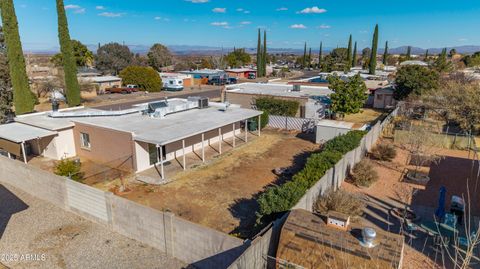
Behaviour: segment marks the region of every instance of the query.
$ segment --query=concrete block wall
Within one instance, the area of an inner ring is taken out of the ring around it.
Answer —
[[[26,164],[0,156],[0,184],[5,183],[22,190],[40,199],[48,201],[62,209],[70,211],[92,221],[105,225],[114,231],[163,251],[167,254],[185,262],[193,264],[197,268],[226,268],[245,250],[244,241],[229,235],[182,219],[169,212],[162,212],[136,203],[114,195],[74,181],[50,173]]]

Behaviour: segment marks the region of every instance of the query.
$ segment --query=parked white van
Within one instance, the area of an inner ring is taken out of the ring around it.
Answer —
[[[182,91],[184,88],[183,83],[183,79],[173,78],[164,78],[163,81],[163,86],[164,90],[171,91]]]

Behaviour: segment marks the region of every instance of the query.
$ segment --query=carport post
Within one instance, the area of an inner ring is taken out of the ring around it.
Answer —
[[[257,125],[258,131],[258,136],[261,136],[261,115],[259,115],[258,118],[258,127]]]
[[[222,143],[222,139],[221,128],[218,129],[219,139],[218,137],[219,141],[219,152],[221,155],[222,151],[222,147],[221,145]]]
[[[21,145],[22,153],[25,165],[27,163],[27,159],[25,147],[25,142],[22,142]]]
[[[245,142],[248,142],[248,119],[246,119],[245,122]]]
[[[204,142],[204,138],[205,140],[204,135],[204,133],[202,133],[202,161],[204,164],[205,160],[205,155]]]
[[[183,138],[182,142],[182,146],[183,158],[183,170],[186,170],[186,163],[185,148],[185,141]]]
[[[158,146],[160,150],[159,159],[160,157],[161,171],[161,176],[162,180],[165,179],[164,172],[163,154],[163,147],[158,145],[157,143],[157,148]],[[158,157],[157,158],[158,160]]]
[[[232,142],[233,146],[234,148],[235,146],[235,139],[236,141],[235,136],[235,123],[232,124],[233,134],[233,144]]]

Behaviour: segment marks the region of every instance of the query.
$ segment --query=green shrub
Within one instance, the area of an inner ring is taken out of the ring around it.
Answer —
[[[269,113],[267,111],[263,111],[263,114],[261,116],[261,129],[265,128],[267,125],[269,121]],[[254,122],[255,122],[258,129],[258,117],[255,117],[250,120]]]
[[[81,169],[81,163],[73,160],[64,159],[57,163],[54,173],[56,174],[56,175],[68,177],[76,181],[82,181],[84,177],[84,173],[80,171]]]
[[[257,214],[257,222],[258,224],[263,216],[267,216],[274,213],[278,213],[290,210],[301,198],[306,192],[310,188],[320,179],[323,177],[328,170],[335,166],[336,163],[341,160],[344,154],[354,149],[358,146],[365,132],[352,131],[344,135],[339,136],[327,142],[328,146],[323,149],[321,153],[314,153],[308,158],[304,168],[292,177],[292,180],[282,185],[269,188],[265,192],[261,194],[257,200],[259,207]]]
[[[394,146],[390,144],[378,144],[372,151],[372,155],[374,159],[385,161],[389,161],[393,160],[396,156],[397,152]]]
[[[265,111],[272,115],[286,116],[293,117],[296,115],[300,105],[298,101],[287,100],[277,99],[270,97],[260,97],[255,100],[255,104],[258,110]]]
[[[365,131],[351,131],[346,134],[335,137],[335,138],[328,141],[323,145],[323,150],[328,150],[333,151],[333,150],[341,152],[343,154],[345,154],[359,146],[361,140],[366,133]]]
[[[121,71],[119,75],[122,79],[123,85],[132,84],[136,85],[143,90],[151,92],[157,92],[161,91],[162,87],[162,81],[158,73],[154,69],[150,67],[134,66],[129,66]]]
[[[368,187],[378,180],[378,174],[374,169],[372,164],[368,159],[364,159],[357,164],[356,164],[352,171],[352,179],[356,186]]]
[[[366,204],[359,196],[349,193],[341,189],[336,191],[329,189],[323,196],[319,196],[314,206],[314,210],[322,215],[326,215],[330,211],[334,211],[342,213],[347,215],[351,217],[357,217],[362,215],[365,208]]]

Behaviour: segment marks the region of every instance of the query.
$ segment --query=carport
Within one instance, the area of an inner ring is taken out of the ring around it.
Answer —
[[[12,123],[0,125],[0,153],[2,153],[9,158],[15,158],[18,156],[22,156],[23,161],[27,164],[27,156],[28,154],[26,144],[32,141],[36,141],[37,150],[39,154],[42,152],[41,145],[39,142],[40,139],[57,135],[57,132],[44,129],[20,123],[15,122]]]

